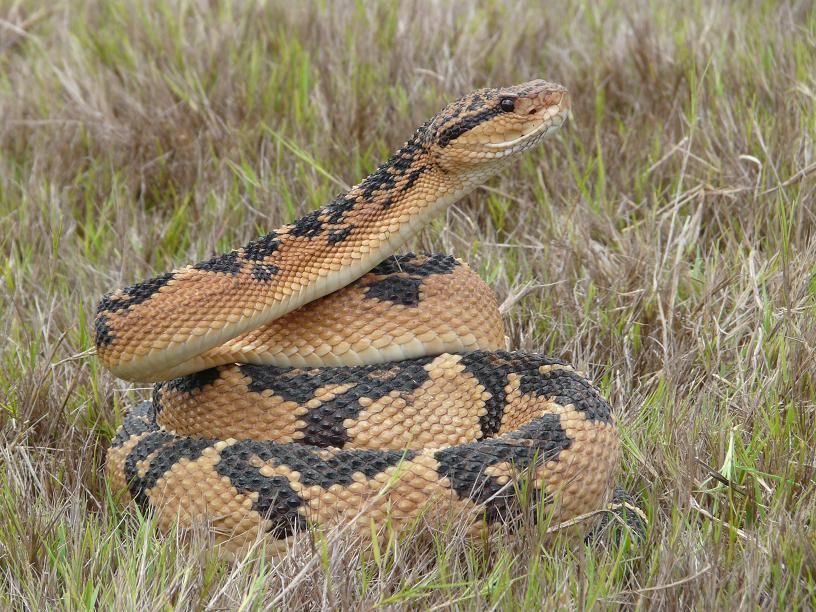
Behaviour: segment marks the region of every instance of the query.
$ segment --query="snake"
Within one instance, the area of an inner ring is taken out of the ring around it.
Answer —
[[[527,500],[558,524],[604,508],[611,498],[621,452],[612,407],[590,380],[560,359],[507,349],[496,294],[463,261],[445,254],[396,254],[428,221],[561,128],[571,114],[570,93],[561,85],[539,79],[507,87],[479,89],[454,101],[419,127],[397,151],[361,182],[322,207],[239,248],[106,294],[99,303],[94,324],[96,353],[102,364],[120,379],[155,383],[152,399],[136,404],[125,414],[107,452],[106,469],[111,488],[155,516],[161,531],[205,525],[218,547],[234,554],[261,542],[270,552],[285,552],[295,538],[316,528],[347,528],[364,540],[465,515],[468,533],[476,534],[520,515]]]

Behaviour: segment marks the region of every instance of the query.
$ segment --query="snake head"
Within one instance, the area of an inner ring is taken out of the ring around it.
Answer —
[[[427,141],[431,152],[439,167],[446,172],[492,171],[497,161],[509,158],[532,147],[562,126],[570,114],[570,99],[567,90],[562,85],[542,80],[535,80],[504,88],[492,88],[478,90],[448,105],[427,124]]]

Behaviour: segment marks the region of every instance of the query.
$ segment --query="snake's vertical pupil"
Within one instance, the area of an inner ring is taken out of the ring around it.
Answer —
[[[500,105],[501,109],[505,112],[510,112],[514,111],[515,107],[515,99],[510,97],[506,97],[501,100]]]

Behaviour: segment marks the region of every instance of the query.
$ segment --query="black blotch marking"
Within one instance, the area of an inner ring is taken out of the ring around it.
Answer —
[[[471,373],[490,394],[490,398],[485,401],[486,413],[480,417],[480,429],[483,438],[493,436],[500,428],[505,406],[507,378],[511,368],[496,369],[490,364],[486,364],[480,355],[471,355],[465,354],[462,360],[466,372]]]
[[[277,266],[270,264],[254,264],[252,268],[251,275],[253,279],[264,282],[271,280],[280,270]]]
[[[127,309],[131,306],[143,303],[154,295],[174,277],[174,273],[169,272],[127,287],[122,290],[126,297],[116,298],[111,294],[107,294],[101,299],[97,309],[97,314],[108,312],[114,312]]]
[[[401,190],[403,192],[411,189],[416,182],[423,173],[423,169],[416,169],[409,174]]]
[[[421,278],[396,276],[390,276],[385,279],[373,282],[366,287],[364,294],[364,299],[376,299],[382,301],[387,301],[397,305],[402,305],[408,307],[418,307],[420,300],[420,286],[422,282]]]
[[[329,233],[328,240],[328,244],[334,245],[339,243],[345,240],[351,233],[355,226],[351,224],[346,227],[342,229],[333,231]]]
[[[243,255],[245,259],[253,261],[261,261],[277,251],[281,244],[275,232],[271,232],[249,243],[243,249]]]
[[[572,404],[590,420],[597,422],[612,423],[612,416],[611,409],[608,403],[587,380],[574,371],[558,369],[542,374],[536,371],[523,373],[520,380],[520,390],[522,394],[533,394],[540,397],[546,397],[562,405]]]
[[[363,295],[365,299],[375,299],[409,307],[417,307],[420,301],[421,287],[423,280],[431,275],[442,274],[450,274],[460,264],[453,256],[435,254],[424,257],[418,257],[412,253],[390,257],[371,270],[371,274],[385,276],[385,278],[372,281],[367,283]]]
[[[237,275],[241,268],[242,264],[238,255],[238,251],[234,250],[225,254],[215,256],[205,261],[196,264],[192,267],[197,270],[216,273],[222,273],[230,275]]]
[[[475,112],[481,108],[483,108],[486,102],[486,98],[481,95],[476,94],[473,95],[469,105],[467,106],[467,110],[471,112]]]
[[[437,138],[438,145],[445,148],[452,141],[486,121],[492,118],[503,111],[498,107],[493,106],[480,112],[465,117],[456,121],[451,125],[441,131]]]
[[[386,165],[390,165],[393,171],[398,175],[403,175],[414,163],[418,154],[422,149],[421,144],[414,139],[408,142],[387,161]]]
[[[365,199],[370,199],[378,192],[391,192],[394,188],[396,184],[396,178],[389,170],[390,164],[390,160],[380,166],[361,183],[362,194]]]
[[[219,378],[221,369],[217,367],[207,369],[196,372],[195,373],[159,383],[154,386],[154,402],[156,397],[156,393],[160,393],[164,389],[181,394],[190,394],[212,384]]]
[[[220,459],[214,468],[219,475],[226,476],[239,493],[246,494],[257,493],[257,499],[251,507],[272,524],[266,530],[274,537],[280,539],[288,537],[297,531],[307,529],[307,521],[298,511],[303,505],[303,501],[292,488],[287,478],[280,476],[265,477],[250,461],[255,456],[267,461],[281,455],[274,450],[282,445],[245,440],[227,447],[221,451]]]
[[[369,200],[376,192],[387,193],[394,191],[397,182],[413,165],[419,153],[423,151],[426,134],[426,129],[416,131],[410,140],[381,165],[360,184],[363,197]],[[418,168],[409,174],[409,180],[404,183],[395,195],[399,196],[409,189],[424,172],[424,168]],[[387,208],[393,205],[393,198],[388,196],[382,205]]]
[[[235,457],[241,462],[248,462],[257,456],[262,462],[272,462],[278,465],[283,465],[300,474],[300,482],[306,486],[317,486],[327,489],[333,485],[347,486],[355,482],[353,477],[355,473],[360,473],[370,479],[405,460],[413,460],[416,456],[416,452],[408,450],[352,449],[335,451],[329,458],[322,458],[318,452],[301,443],[282,444],[268,441],[241,440],[221,451],[221,463]],[[245,474],[260,470],[248,463],[240,472]],[[233,485],[240,484],[233,479]],[[235,478],[240,481],[242,475]]]
[[[112,440],[111,445],[114,448],[121,447],[126,441],[132,437],[159,430],[155,420],[156,415],[153,403],[149,401],[142,401],[131,409],[125,416],[122,424]]]
[[[113,342],[114,338],[112,331],[109,326],[107,317],[103,314],[98,314],[94,322],[95,334],[95,345],[98,347],[104,347],[109,345]]]
[[[452,487],[461,499],[470,499],[476,503],[484,506],[485,519],[488,524],[506,520],[518,512],[519,508],[515,487],[511,484],[505,485],[499,483],[498,478],[485,475],[486,468],[508,462],[520,471],[538,464],[557,459],[561,451],[570,447],[571,441],[561,426],[559,415],[548,414],[537,418],[515,431],[507,434],[501,438],[482,440],[441,450],[435,453],[434,457],[439,463],[438,472],[449,479]],[[534,504],[548,503],[542,488]],[[514,440],[523,440],[532,444],[517,444]]]
[[[164,410],[163,397],[163,392],[167,387],[167,383],[172,381],[156,383],[153,387],[152,394],[152,406],[153,404],[156,418]]]
[[[291,236],[313,238],[323,233],[323,223],[319,217],[325,211],[318,209],[298,219],[294,222],[293,227],[288,231]]]
[[[300,473],[300,482],[305,486],[318,486],[327,489],[334,484],[344,486],[351,484],[355,473],[361,473],[369,479],[404,460],[409,460],[416,456],[411,452],[359,449],[338,452],[328,459],[323,459],[313,450],[301,444],[282,444],[249,440],[242,440],[224,449],[221,453],[221,458],[215,469],[220,475],[227,476],[235,488],[242,493],[257,493],[258,498],[252,507],[273,524],[268,531],[278,538],[287,537],[296,531],[305,529],[308,523],[298,510],[304,506],[304,502],[291,487],[288,480],[281,476],[265,477],[253,463],[258,459],[264,463],[270,462],[274,465],[283,465],[292,470]]]
[[[452,273],[455,268],[461,264],[453,256],[441,254],[432,254],[420,255],[411,252],[404,254],[389,256],[369,272],[369,273],[383,276],[398,273],[403,273],[423,277],[435,274],[443,274]]]
[[[565,365],[562,361],[540,355],[499,351],[491,352],[477,351],[464,354],[461,362],[468,373],[472,374],[492,396],[486,401],[487,412],[480,419],[480,426],[483,437],[492,436],[499,430],[504,411],[506,399],[506,390],[509,374],[519,374],[523,380],[527,377],[525,389],[538,396],[553,399],[556,395],[564,400],[564,395],[558,395],[558,387],[552,383],[559,369],[543,375],[538,372],[540,367],[551,365]],[[611,410],[604,400],[592,390],[593,395],[599,402],[593,405],[593,413],[587,413],[587,417],[603,421],[603,404],[606,408],[608,418],[611,419]],[[588,399],[581,403],[576,403],[576,409],[581,410],[589,406]],[[548,382],[537,385],[534,381],[544,379]],[[583,389],[593,389],[585,380]],[[571,398],[563,404],[574,402]],[[576,380],[584,380],[575,375]]]
[[[322,448],[331,446],[342,448],[349,439],[348,432],[343,423],[346,419],[356,419],[362,409],[358,399],[365,397],[375,401],[394,391],[409,394],[418,388],[428,380],[429,374],[423,367],[432,361],[433,356],[389,364],[331,368],[303,369],[275,368],[248,364],[238,366],[242,375],[250,378],[249,390],[258,394],[268,390],[286,400],[304,405],[315,396],[315,392],[323,387],[356,381],[353,387],[318,406],[300,418],[307,423],[301,430],[305,436],[299,441],[305,444]]]
[[[414,161],[412,158],[404,155],[397,157],[393,157],[391,162],[390,169],[392,173],[398,176],[404,175],[407,170],[413,165]]]
[[[126,457],[123,469],[125,479],[130,495],[144,513],[149,510],[149,500],[147,496],[143,480],[138,476],[137,464],[148,456],[171,442],[173,438],[172,434],[160,430],[149,434],[141,439]]]
[[[326,206],[323,211],[326,216],[326,223],[333,225],[339,225],[343,223],[346,214],[354,208],[356,201],[354,198],[348,198],[345,193],[335,197],[335,200]]]
[[[132,498],[145,512],[149,506],[147,492],[154,487],[160,478],[182,459],[197,460],[201,455],[203,450],[215,443],[215,440],[202,438],[183,438],[164,431],[156,431],[147,435],[138,442],[127,456],[124,467],[125,478]],[[143,478],[138,476],[137,464],[146,459],[155,453]]]

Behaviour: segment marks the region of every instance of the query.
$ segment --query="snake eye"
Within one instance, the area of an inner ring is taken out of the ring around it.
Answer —
[[[515,102],[514,98],[507,97],[500,100],[500,106],[503,112],[510,112],[514,111],[515,107]]]

